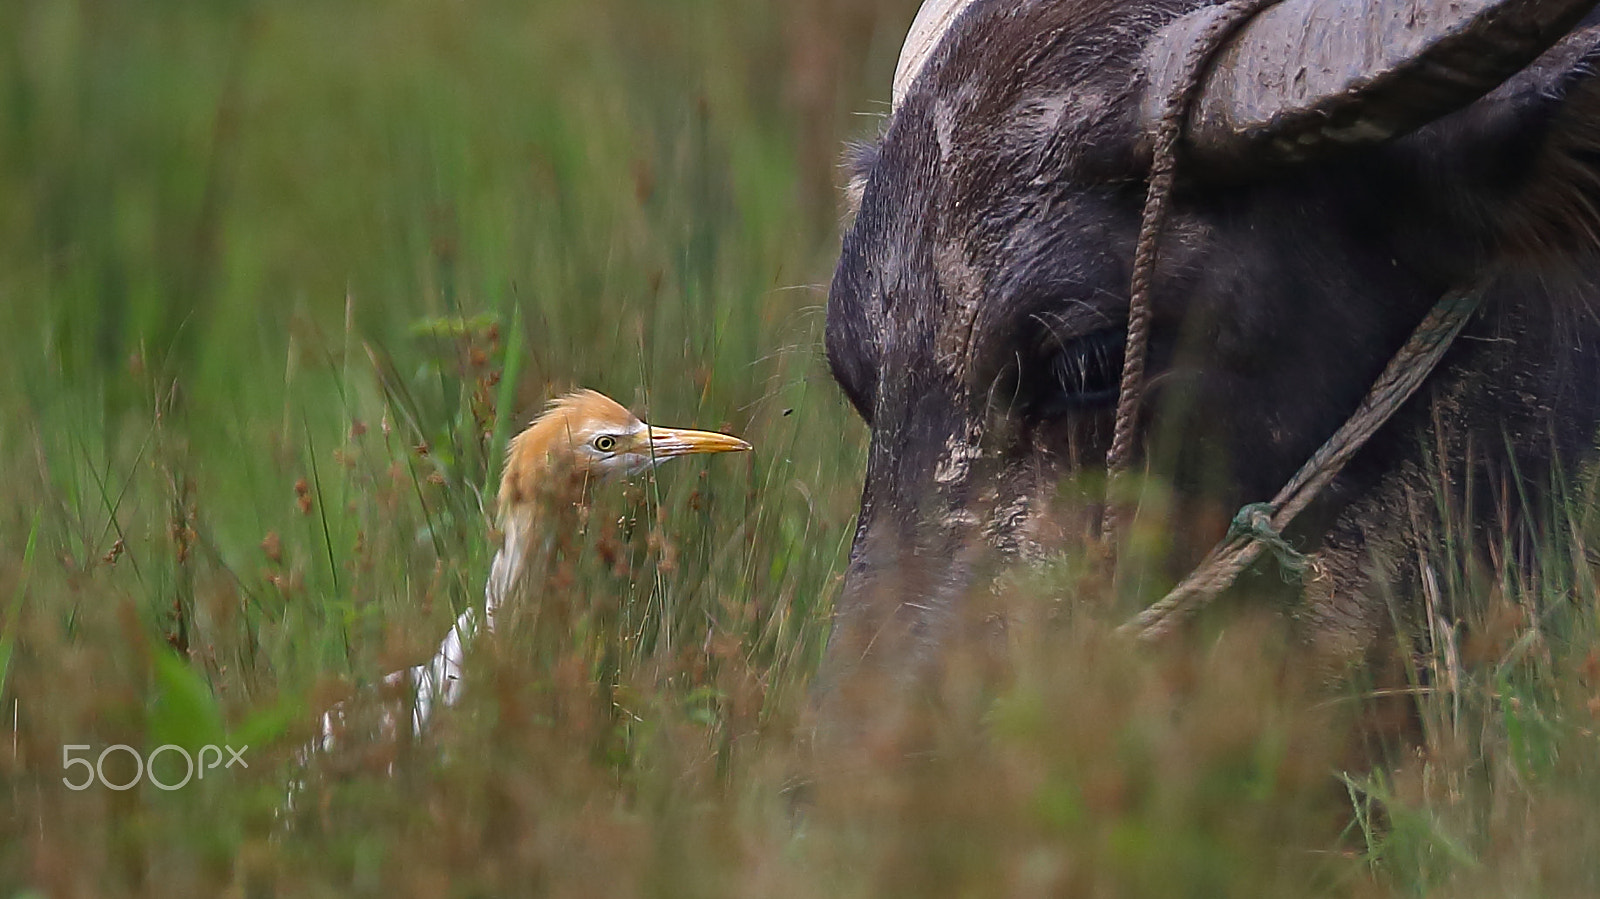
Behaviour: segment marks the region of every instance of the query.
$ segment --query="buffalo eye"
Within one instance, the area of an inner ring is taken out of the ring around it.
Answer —
[[[1114,328],[1099,331],[1073,338],[1050,348],[1044,370],[1046,383],[1037,395],[1036,413],[1047,416],[1058,415],[1078,411],[1108,408],[1115,404],[1119,391],[1126,338],[1125,330]]]

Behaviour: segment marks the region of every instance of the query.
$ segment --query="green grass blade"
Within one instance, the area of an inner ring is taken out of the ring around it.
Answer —
[[[9,607],[4,629],[0,634],[0,698],[5,696],[10,661],[14,652],[16,632],[20,622],[20,616],[32,571],[32,565],[36,548],[41,516],[40,512],[36,511],[29,533],[23,557],[22,574]]]

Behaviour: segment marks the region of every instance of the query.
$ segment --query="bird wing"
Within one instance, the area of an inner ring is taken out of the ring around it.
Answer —
[[[462,688],[466,644],[478,633],[479,620],[476,610],[470,607],[461,614],[432,659],[426,663],[390,673],[383,681],[390,688],[413,691],[412,736],[420,736],[429,723],[436,701],[451,707],[458,701]],[[520,579],[528,557],[532,515],[522,510],[512,510],[503,515],[504,543],[494,556],[485,589],[484,628],[491,632],[495,629],[497,611]],[[331,750],[335,746],[337,732],[343,728],[346,716],[344,702],[339,702],[321,715],[320,739],[304,746],[295,754],[297,766],[303,769],[312,754]],[[385,706],[380,723],[381,732],[391,737],[397,733],[397,710]],[[305,787],[304,779],[297,778],[289,784],[282,812],[293,812],[295,798]]]
[[[461,694],[466,644],[477,635],[479,621],[475,609],[469,608],[463,612],[442,642],[435,656],[428,663],[393,673],[386,678],[386,683],[408,682],[414,691],[413,734],[420,735],[427,726],[436,702],[454,706]],[[493,559],[485,589],[484,629],[491,633],[495,630],[497,612],[520,578],[527,554],[526,537],[529,523],[526,516],[514,512],[506,517],[505,540]]]
[[[436,655],[428,663],[388,675],[386,682],[395,683],[405,679],[414,691],[413,716],[413,734],[420,735],[426,728],[436,701],[452,707],[459,698],[462,681],[466,644],[475,636],[478,626],[476,610],[469,608],[461,613],[453,627],[441,643]]]

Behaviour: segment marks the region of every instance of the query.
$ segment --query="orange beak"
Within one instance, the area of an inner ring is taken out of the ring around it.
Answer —
[[[648,426],[650,440],[649,452],[656,459],[672,458],[685,455],[748,451],[753,449],[748,442],[730,435],[713,432]]]

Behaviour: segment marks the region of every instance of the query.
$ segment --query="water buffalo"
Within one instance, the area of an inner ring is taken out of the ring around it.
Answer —
[[[1417,579],[1417,529],[1464,508],[1471,521],[1513,542],[1536,533],[1553,475],[1587,459],[1600,418],[1600,256],[1600,31],[1590,1],[1289,0],[1258,15],[1230,39],[1205,74],[1183,136],[1177,187],[1155,270],[1148,395],[1141,411],[1136,467],[1171,488],[1164,511],[1176,539],[1167,574],[1179,574],[1221,535],[1240,505],[1269,498],[1351,413],[1383,367],[1441,295],[1479,278],[1489,285],[1482,307],[1427,381],[1296,523],[1288,538],[1320,561],[1299,592],[1294,619],[1319,660],[1336,666],[1366,656],[1392,624],[1386,596]],[[834,377],[872,432],[857,531],[819,689],[827,697],[867,676],[915,681],[998,565],[1096,539],[1098,514],[1064,511],[1060,485],[1105,465],[1129,313],[1129,278],[1161,98],[1172,89],[1176,60],[1219,8],[1201,0],[932,0],[912,27],[880,137],[851,153],[850,221],[828,299],[826,346]]]

